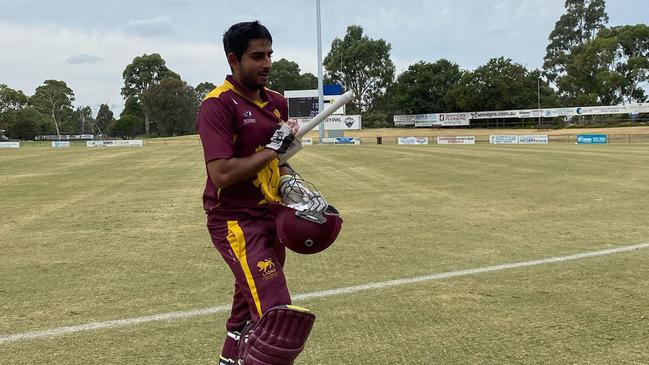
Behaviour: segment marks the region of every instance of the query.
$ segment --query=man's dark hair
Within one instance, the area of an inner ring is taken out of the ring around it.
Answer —
[[[241,22],[233,25],[223,34],[223,44],[226,55],[226,58],[229,53],[234,53],[239,61],[242,57],[242,56],[248,48],[250,39],[267,39],[272,43],[272,37],[267,28],[259,23],[259,21],[254,21],[252,22]]]

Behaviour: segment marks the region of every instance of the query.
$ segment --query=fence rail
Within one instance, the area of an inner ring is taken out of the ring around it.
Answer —
[[[199,138],[184,138],[178,139],[152,138],[143,140],[145,146],[201,146],[201,142]],[[608,144],[618,144],[649,143],[649,134],[614,134],[598,133],[608,135]],[[371,145],[382,144],[388,145],[392,144],[397,145],[399,137],[411,137],[406,134],[399,136],[375,136],[355,137],[361,140],[361,144]],[[562,135],[548,135],[549,143],[577,143],[577,134],[564,134]],[[51,141],[21,141],[21,147],[51,147]],[[474,136],[476,144],[489,144],[489,135],[473,135],[470,133],[466,133],[467,136]],[[70,141],[70,147],[75,148],[86,147],[86,141]],[[436,139],[439,135],[433,136],[416,136],[419,138],[429,138],[429,144],[436,144]],[[319,144],[319,138],[313,138],[313,144]],[[448,134],[447,137],[453,136],[453,134]],[[499,133],[495,131],[494,135]],[[109,147],[112,148],[120,148],[118,147]]]
[[[624,143],[628,144],[633,143],[649,143],[649,134],[613,134],[597,133],[608,135],[608,144],[617,144]],[[361,140],[361,144],[398,144],[398,137],[392,136],[377,136],[375,137],[359,137]],[[548,135],[549,143],[577,143],[577,134],[567,134],[565,135]],[[489,144],[489,135],[473,135],[468,133],[464,135],[470,135],[474,136],[477,144]],[[416,136],[419,138],[429,138],[429,144],[436,144],[436,138],[439,136]],[[404,135],[402,137],[408,137],[410,136]],[[314,144],[318,141],[314,139]],[[446,136],[454,136],[450,134]],[[492,133],[495,135],[499,133]]]

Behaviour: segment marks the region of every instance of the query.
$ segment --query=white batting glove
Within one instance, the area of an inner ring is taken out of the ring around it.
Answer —
[[[286,153],[291,147],[295,139],[291,126],[285,123],[283,123],[276,129],[268,144],[264,147],[271,149],[275,151],[280,155]]]
[[[283,175],[280,180],[279,189],[283,204],[287,206],[299,211],[307,211],[311,213],[321,213],[325,211],[328,205],[320,193],[316,190],[308,187],[306,182],[297,175]]]

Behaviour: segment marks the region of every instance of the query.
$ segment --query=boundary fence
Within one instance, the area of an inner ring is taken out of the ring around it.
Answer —
[[[153,138],[143,140],[144,146],[201,146],[201,142],[199,138]],[[649,134],[615,134],[597,133],[608,136],[607,144],[632,144],[636,143],[640,144],[645,143],[649,144]],[[400,136],[372,136],[356,137],[362,144],[369,145],[397,145],[399,137],[412,137],[405,134]],[[578,135],[574,134],[550,135],[538,133],[540,135],[547,135],[548,139],[548,143],[571,143],[576,144]],[[33,147],[58,149],[52,147],[52,141],[20,141],[20,147]],[[475,144],[490,144],[490,135],[478,135],[467,133],[462,136],[471,136],[475,138]],[[86,141],[70,141],[70,148],[86,148]],[[428,138],[428,144],[437,144],[437,138],[443,135],[438,135],[422,136],[420,135],[416,138]],[[312,138],[313,144],[320,144],[318,138]],[[450,133],[442,136],[447,137],[452,137],[456,135]],[[494,135],[499,133],[494,129]],[[125,148],[123,147],[111,147],[114,148]],[[525,135],[535,135],[533,133]]]
[[[649,134],[615,134],[597,133],[600,134],[604,134],[608,136],[608,144],[617,144],[624,143],[628,144],[635,143],[649,143]],[[397,137],[395,136],[357,137],[361,139],[361,144],[398,144],[399,137],[411,137],[406,135]],[[549,143],[577,143],[577,134],[573,135],[547,135],[548,137]],[[475,144],[490,144],[490,135],[473,135],[468,133],[462,135],[475,136]],[[428,138],[429,142],[428,144],[437,144],[436,139],[441,135],[436,135],[434,136],[417,136],[417,138]],[[453,135],[449,134],[444,136],[452,137]],[[493,134],[498,134],[496,129]],[[318,139],[314,139],[314,143],[316,143]]]

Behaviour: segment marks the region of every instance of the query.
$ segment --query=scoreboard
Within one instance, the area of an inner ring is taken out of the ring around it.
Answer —
[[[288,101],[288,114],[290,118],[310,118],[314,117],[318,114],[319,108],[319,102],[318,97],[292,97],[287,99]]]

